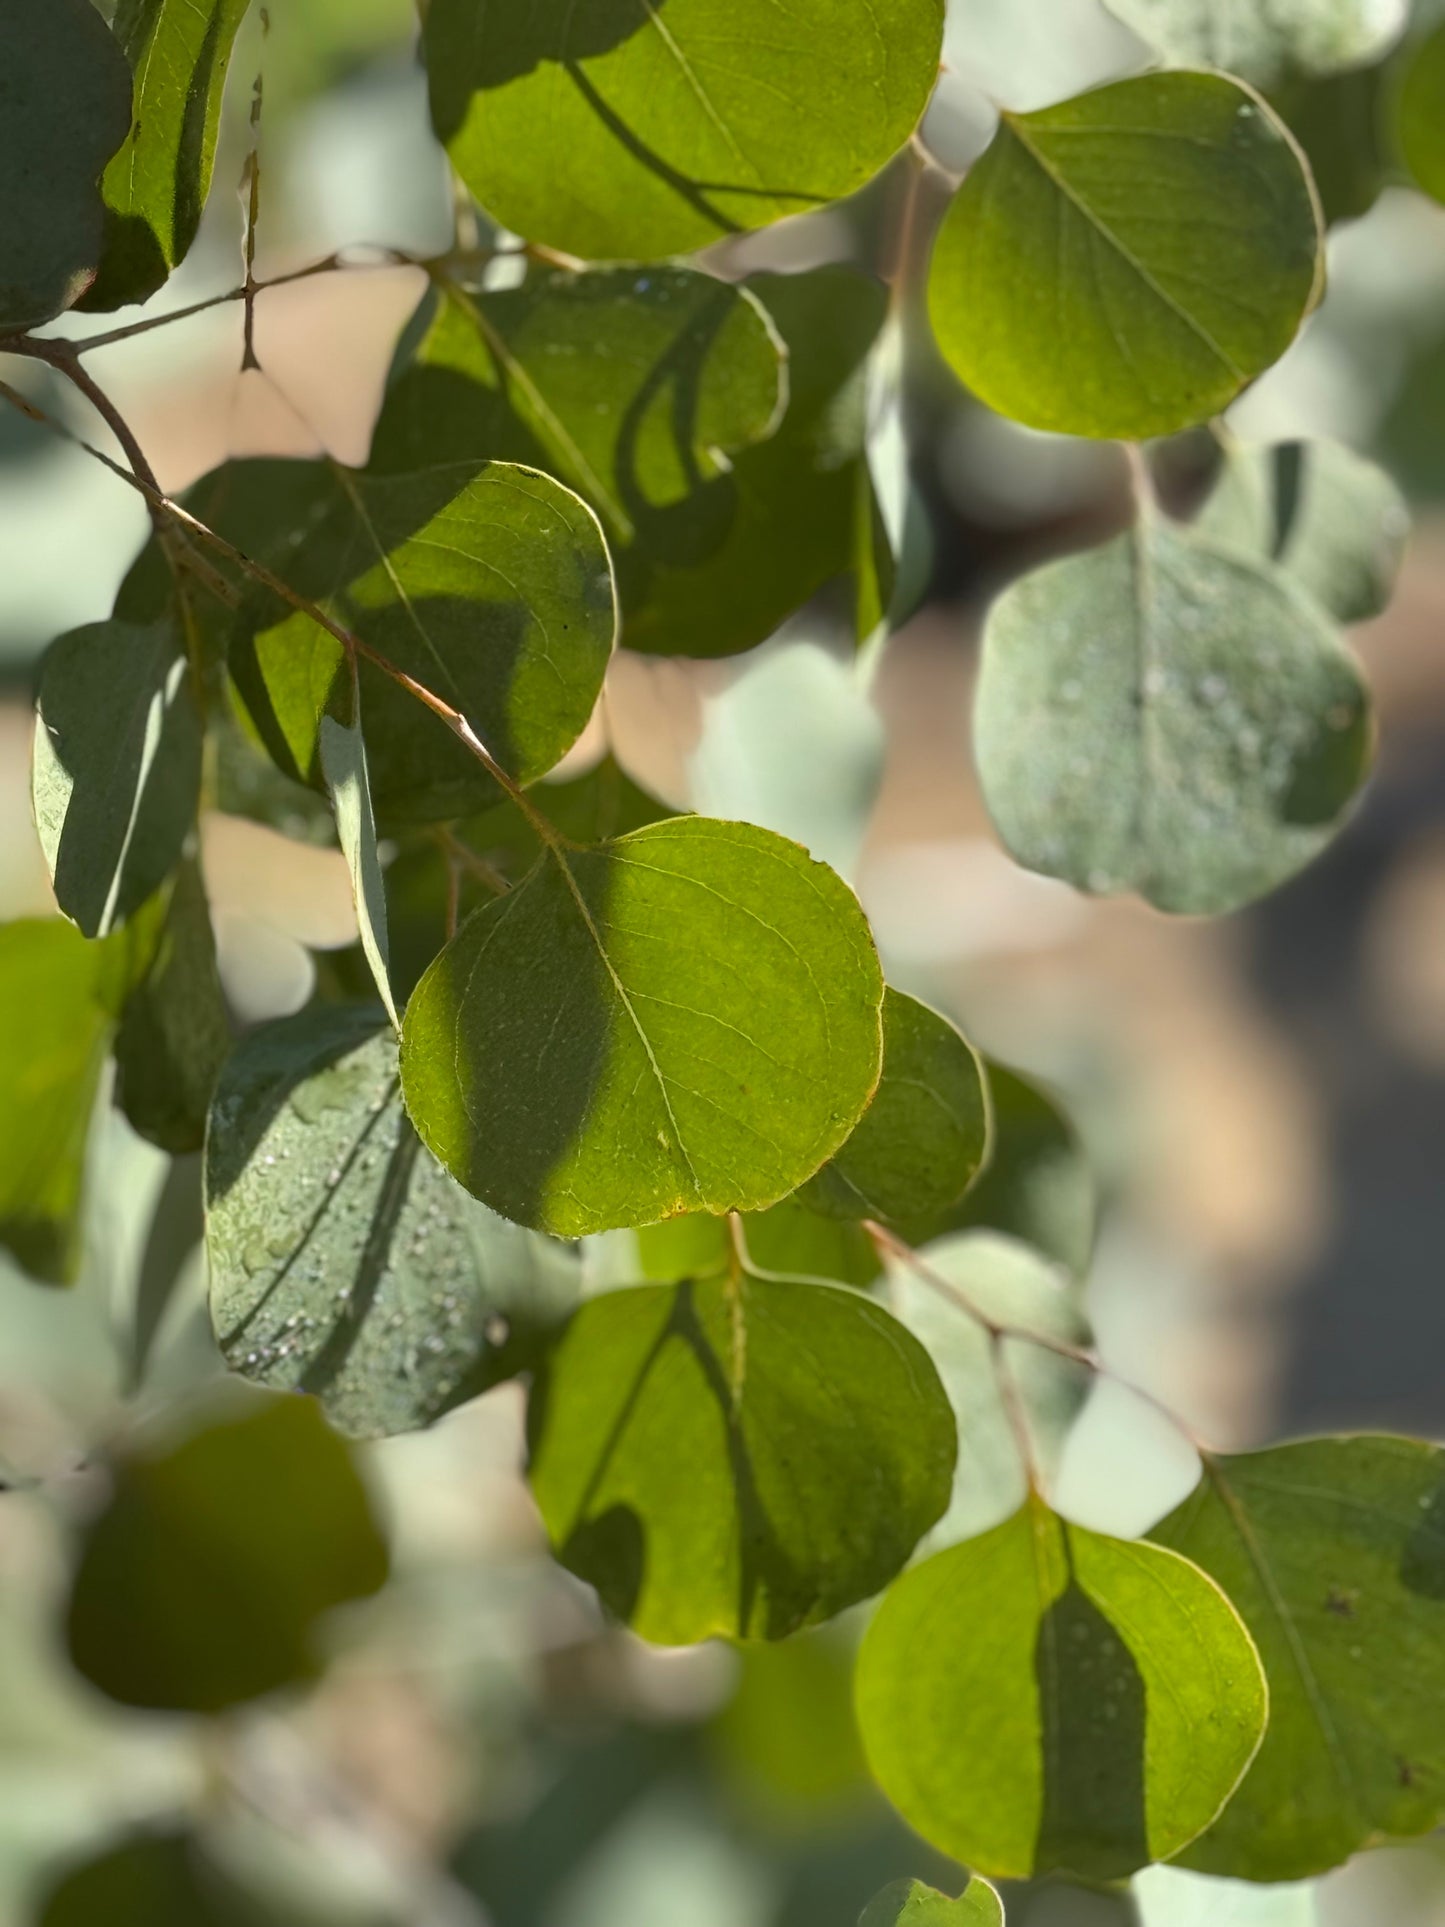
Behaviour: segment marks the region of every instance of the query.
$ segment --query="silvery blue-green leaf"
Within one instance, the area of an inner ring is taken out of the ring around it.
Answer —
[[[1055,1871],[1110,1881],[1179,1852],[1219,1815],[1259,1747],[1266,1721],[1267,1691],[1259,1656],[1236,1611],[1215,1583],[1182,1557],[1161,1558],[1158,1546],[1108,1538],[1062,1521],[1033,1494],[1012,1520],[916,1565],[890,1588],[863,1642],[857,1672],[857,1708],[866,1751],[878,1783],[910,1825],[941,1852],[991,1875],[1023,1878]]]
[[[394,1037],[370,1008],[327,1007],[254,1032],[231,1058],[215,1098],[207,1151],[207,1229],[212,1315],[219,1341],[232,1368],[274,1389],[298,1389],[318,1396],[334,1426],[351,1437],[382,1436],[427,1425],[447,1409],[523,1368],[576,1299],[579,1264],[565,1247],[501,1221],[462,1191],[420,1144],[401,1106]]]
[[[985,800],[1003,842],[1018,862],[1099,895],[1131,890],[1167,912],[1223,914],[1267,893],[1308,864],[1335,835],[1366,774],[1373,748],[1369,700],[1359,669],[1316,604],[1279,569],[1198,539],[1150,514],[1134,529],[1099,549],[1038,568],[1006,591],[988,617],[975,709],[975,746]]]
[[[794,843],[752,826],[694,817],[657,823],[591,850],[554,846],[507,896],[472,916],[434,963],[410,999],[403,1028],[402,1075],[408,1109],[424,1141],[462,1184],[504,1216],[568,1238],[689,1212],[760,1211],[791,1193],[844,1142],[874,1093],[881,1068],[882,977],[867,923],[851,891]]]
[[[1322,1927],[1317,1888],[1308,1884],[1261,1885],[1210,1878],[1171,1866],[1156,1866],[1141,1871],[1131,1884],[1142,1927]]]
[[[47,320],[75,303],[93,280],[102,255],[104,220],[99,178],[131,125],[131,75],[123,53],[89,0],[0,0],[0,177],[6,184],[0,203],[0,330],[19,330]]]
[[[1409,170],[1422,189],[1438,201],[1445,202],[1445,23],[1440,24],[1413,52],[1400,90],[1397,113],[1400,146]]]
[[[401,1022],[391,984],[388,938],[386,881],[381,864],[361,720],[359,680],[355,662],[345,663],[318,724],[318,752],[320,767],[333,803],[340,846],[350,875],[362,947],[380,997],[394,1028],[399,1032]]]
[[[1113,12],[1167,59],[1180,65],[1217,68],[1264,88],[1292,73],[1329,74],[1377,62],[1402,35],[1409,17],[1409,0],[1105,0]]]
[[[1031,114],[1005,113],[996,138],[956,195],[935,245],[929,305],[939,347],[956,373],[987,405],[1036,429],[1138,441],[1208,420],[1285,352],[1320,289],[1323,257],[1320,215],[1309,177],[1290,135],[1257,95],[1221,74],[1173,72],[1129,78]]]
[[[715,1636],[774,1640],[826,1619],[887,1584],[945,1504],[956,1445],[952,1416],[927,1354],[886,1311],[854,1292],[817,1285],[766,1283],[738,1277],[610,1292],[585,1302],[542,1364],[528,1408],[529,1479],[560,1559],[643,1637],[673,1646]]]
[[[1225,453],[1216,482],[1193,526],[1212,541],[1277,563],[1341,623],[1356,623],[1380,614],[1388,604],[1403,561],[1411,520],[1403,495],[1386,472],[1336,442],[1319,442],[1230,447]]]
[[[195,825],[200,788],[203,726],[187,659],[171,622],[142,626],[110,620],[73,631],[51,644],[41,670],[32,771],[32,797],[36,824],[60,907],[88,937],[103,936],[132,915],[169,875]]]
[[[918,1881],[900,1880],[876,1896],[860,1917],[859,1927],[1004,1927],[1004,1908],[996,1890],[985,1881],[972,1877],[960,1898],[951,1899]]]
[[[490,16],[480,32],[476,0],[431,0],[423,33],[434,124],[465,184],[499,225],[582,259],[644,259],[682,253],[847,196],[859,188],[907,141],[923,112],[937,76],[945,11],[940,0],[803,0],[784,15],[767,0],[613,0],[580,7],[565,0],[540,0]]]

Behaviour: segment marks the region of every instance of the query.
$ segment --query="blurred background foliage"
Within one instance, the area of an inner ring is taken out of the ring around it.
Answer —
[[[1105,535],[1126,513],[1126,477],[1116,448],[1030,434],[970,403],[914,328],[901,349],[914,507],[905,566],[921,600],[864,694],[823,606],[747,659],[715,664],[620,658],[609,689],[616,744],[628,767],[671,802],[750,816],[799,836],[858,882],[894,981],[959,1017],[988,1052],[1057,1088],[1077,1119],[1096,1174],[1099,1231],[1088,1304],[1105,1352],[1223,1445],[1354,1422],[1441,1434],[1445,1181],[1445,212],[1404,186],[1388,130],[1400,55],[1374,70],[1280,87],[1278,102],[1312,156],[1332,222],[1330,293],[1292,352],[1232,412],[1246,437],[1335,436],[1388,463],[1411,496],[1419,528],[1396,605],[1358,637],[1382,707],[1383,757],[1363,811],[1323,861],[1265,905],[1218,926],[1167,922],[1137,905],[1089,902],[1009,864],[990,835],[967,761],[968,699],[980,613],[996,589],[1039,559]],[[0,1924],[316,1922],[316,1927],[850,1927],[866,1897],[899,1874],[951,1881],[869,1790],[848,1706],[853,1622],[761,1652],[658,1652],[603,1624],[588,1594],[552,1564],[516,1470],[522,1406],[514,1385],[362,1456],[372,1500],[393,1541],[388,1586],[327,1623],[334,1661],[316,1687],[201,1730],[187,1717],[121,1711],[72,1673],[59,1617],[77,1530],[98,1503],[97,1456],[221,1374],[202,1300],[198,1159],[166,1160],[111,1112],[97,1125],[85,1274],[73,1293],[44,1292],[0,1266]],[[236,56],[213,198],[200,243],[159,300],[178,307],[236,283],[250,76],[264,72],[262,273],[362,243],[434,252],[452,236],[451,185],[428,128],[412,0],[282,0],[249,21]],[[241,313],[231,306],[106,351],[105,378],[173,493],[230,453],[365,453],[395,338],[421,292],[416,272],[378,265],[268,293],[257,325],[263,369],[239,374]],[[9,410],[0,427],[0,917],[49,907],[26,798],[31,676],[50,636],[103,615],[145,532],[143,507],[96,465]],[[345,981],[355,932],[344,866],[322,827],[302,849],[239,812],[206,822],[203,853],[232,1015],[241,1024],[301,1007],[318,981]],[[1145,50],[1094,0],[951,0],[947,69],[923,134],[943,167],[961,172],[990,136],[995,100],[1028,109],[1145,64]],[[1138,1531],[1188,1487],[1193,1470],[1147,1412],[1107,1385],[1094,1391],[1064,1455],[1059,1493],[1090,1524]],[[848,205],[717,249],[726,275],[845,258],[884,268],[904,183],[901,165]],[[1301,1899],[1300,1921],[1445,1923],[1445,1855],[1429,1845],[1368,1856]],[[1135,1918],[1126,1897],[1045,1885],[1007,1898],[1023,1927],[1103,1927]],[[588,1254],[599,1286],[638,1262],[612,1239]],[[1071,1196],[1059,1234],[1073,1263],[1089,1204]],[[76,404],[34,369],[46,403],[74,422]],[[237,1503],[285,1510],[293,1494],[260,1488]],[[948,189],[926,178],[925,224]],[[1418,4],[1415,33],[1445,11]]]

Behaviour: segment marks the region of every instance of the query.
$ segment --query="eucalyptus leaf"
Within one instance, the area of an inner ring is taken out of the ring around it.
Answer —
[[[954,1901],[917,1880],[900,1880],[875,1897],[860,1917],[859,1927],[1004,1927],[1004,1909],[996,1890],[983,1880],[972,1877],[962,1895]]]
[[[99,275],[81,305],[89,309],[110,309],[149,298],[185,256],[196,234],[210,185],[225,79],[235,37],[250,0],[119,0],[113,30],[135,76],[130,136],[108,167],[101,183],[106,205],[106,235]]]
[[[377,1592],[388,1574],[388,1553],[354,1460],[311,1401],[293,1398],[260,1400],[255,1395],[202,1417],[177,1437],[137,1446],[113,1462],[111,1496],[84,1533],[66,1615],[69,1655],[84,1678],[121,1704],[158,1710],[216,1713],[319,1675],[325,1661],[321,1622],[332,1608]]]
[[[1358,219],[1375,205],[1383,191],[1399,177],[1390,109],[1395,84],[1390,63],[1323,76],[1291,76],[1270,90],[1270,101],[1304,151],[1327,225]]]
[[[1397,119],[1400,146],[1407,166],[1419,186],[1436,200],[1445,203],[1445,23],[1441,24],[1413,50],[1399,93]]]
[[[406,1120],[398,1088],[396,1040],[370,1008],[330,1006],[253,1032],[232,1057],[217,1093],[207,1146],[207,1235],[213,1324],[229,1365],[261,1385],[314,1393],[337,1429],[352,1437],[384,1436],[422,1426],[531,1363],[543,1339],[560,1323],[577,1296],[579,1263],[566,1248],[495,1218],[439,1169]]]
[[[559,761],[590,719],[614,644],[616,611],[606,547],[594,514],[569,490],[536,471],[502,463],[471,462],[378,479],[331,465],[295,485],[297,506],[310,502],[304,521],[278,531],[262,556],[292,588],[315,600],[337,622],[462,713],[502,767],[522,784],[534,781]],[[346,661],[342,645],[315,621],[260,588],[248,599],[230,661],[246,706],[281,769],[310,782],[319,780],[319,723]],[[375,812],[383,826],[464,814],[497,801],[497,784],[442,720],[382,671],[362,661],[360,695]]]
[[[1332,1867],[1378,1837],[1423,1835],[1445,1815],[1445,1737],[1436,1713],[1445,1684],[1445,1452],[1424,1443],[1379,1435],[1305,1440],[1246,1455],[1207,1459],[1201,1485],[1151,1536],[1192,1559],[1226,1588],[1257,1642],[1271,1682],[1271,1725],[1258,1757],[1226,1814],[1181,1857],[1189,1868],[1256,1881],[1296,1880]]]
[[[875,1778],[912,1827],[942,1852],[993,1875],[1022,1878],[1056,1871],[1109,1881],[1176,1854],[1219,1814],[1259,1746],[1266,1722],[1267,1688],[1254,1645],[1224,1593],[1186,1560],[1147,1544],[1107,1538],[1061,1521],[1033,1496],[1011,1520],[912,1569],[890,1589],[863,1642],[856,1679],[860,1726]]]
[[[1225,453],[1216,482],[1193,526],[1213,541],[1280,564],[1337,621],[1354,624],[1382,613],[1390,599],[1403,562],[1410,526],[1410,514],[1400,490],[1383,470],[1337,443],[1317,442],[1232,447]]]
[[[846,1284],[864,1289],[881,1276],[883,1268],[872,1240],[860,1224],[819,1216],[793,1197],[763,1212],[743,1214],[737,1221],[751,1274]],[[639,1228],[633,1236],[633,1277],[650,1282],[671,1282],[722,1275],[731,1265],[736,1245],[727,1220],[698,1213]]]
[[[530,1480],[559,1557],[643,1637],[664,1644],[687,1644],[712,1636],[778,1639],[833,1615],[886,1585],[946,1503],[956,1442],[951,1412],[926,1353],[884,1310],[854,1293],[816,1285],[759,1283],[740,1277],[612,1292],[584,1303],[541,1369],[529,1408]]]
[[[335,811],[338,837],[350,876],[362,947],[378,993],[394,1028],[399,1032],[401,1022],[391,984],[388,937],[386,888],[373,810],[365,744],[361,723],[359,680],[355,661],[347,663],[332,688],[318,728],[318,759]]]
[[[248,1896],[238,1892],[206,1855],[199,1841],[188,1830],[141,1832],[109,1844],[57,1873],[40,1897],[34,1918],[37,1927],[120,1927],[264,1927],[267,1917]]]
[[[989,1131],[982,1065],[971,1045],[949,1021],[915,999],[889,987],[883,1005],[884,1060],[882,1077],[874,1100],[847,1142],[799,1192],[800,1202],[825,1216],[905,1224],[929,1218],[957,1202],[985,1162]]]
[[[98,182],[131,125],[131,79],[126,59],[90,0],[0,0],[0,177],[6,185],[0,200],[0,331],[19,330],[47,320],[75,303],[93,280],[102,257],[104,210]]]
[[[1111,10],[1165,58],[1180,65],[1217,68],[1264,88],[1293,73],[1330,74],[1379,61],[1402,34],[1410,14],[1407,0],[1262,0],[1105,0]]]
[[[1085,436],[1138,440],[1175,431],[1217,414],[1287,349],[1322,285],[1322,226],[1312,187],[1292,138],[1258,96],[1221,74],[1173,72],[1128,78],[1034,113],[1004,115],[996,139],[968,175],[949,211],[936,244],[929,291],[933,328],[946,360],[982,401],[1031,427]]]
[[[1101,549],[1048,565],[1010,587],[988,619],[975,710],[975,745],[984,797],[1004,843],[1020,863],[1098,894],[1132,890],[1167,912],[1227,913],[1270,891],[1310,862],[1331,840],[1366,774],[1374,746],[1369,701],[1359,670],[1316,604],[1278,569],[1200,540],[1152,516]]]
[[[791,1192],[842,1144],[872,1097],[881,1070],[881,974],[868,926],[850,890],[796,845],[755,827],[694,817],[661,822],[594,849],[553,848],[507,897],[473,915],[428,971],[409,1002],[402,1035],[402,1079],[408,1109],[424,1141],[467,1189],[504,1216],[566,1238],[695,1211],[762,1210]]]
[[[200,792],[203,726],[188,661],[170,622],[141,626],[111,620],[72,631],[51,644],[42,664],[32,770],[34,816],[60,907],[87,936],[103,936],[132,915],[169,875],[194,829]]]
[[[464,182],[499,225],[581,259],[643,259],[681,253],[844,197],[877,173],[913,132],[933,90],[942,49],[942,0],[803,0],[783,16],[768,0],[592,0],[581,8],[567,0],[540,0],[479,19],[476,0],[430,0],[423,33],[434,124]]]

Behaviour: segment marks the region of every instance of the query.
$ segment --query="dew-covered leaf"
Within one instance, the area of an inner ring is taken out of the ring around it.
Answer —
[[[318,728],[318,762],[335,811],[338,839],[350,876],[362,948],[380,999],[396,1031],[401,1023],[392,986],[389,955],[386,882],[381,861],[360,712],[359,678],[355,662],[346,662],[332,685]]]
[[[1266,1717],[1266,1682],[1250,1637],[1223,1592],[1189,1562],[1146,1543],[1119,1541],[1065,1523],[1032,1497],[1012,1519],[913,1568],[889,1590],[862,1645],[856,1701],[865,1745],[877,1781],[912,1827],[943,1852],[992,1875],[1021,1878],[1055,1871],[1108,1881],[1178,1852],[1217,1816],[1258,1748]]]
[[[859,1927],[1004,1927],[1004,1907],[995,1889],[985,1881],[972,1877],[960,1898],[952,1899],[918,1881],[901,1879],[876,1896],[860,1916]]]
[[[641,1635],[662,1644],[686,1644],[712,1636],[778,1639],[878,1591],[899,1569],[946,1502],[955,1448],[953,1417],[926,1352],[885,1311],[857,1294],[820,1285],[761,1283],[743,1277],[622,1290],[587,1301],[542,1366],[529,1407],[530,1481],[560,1559]]]
[[[194,241],[210,185],[224,84],[235,37],[250,0],[119,0],[113,30],[134,74],[132,123],[128,138],[105,172],[101,185],[106,207],[105,241],[99,275],[81,304],[88,309],[110,309],[145,300],[162,286]]]
[[[1258,1644],[1271,1684],[1271,1719],[1264,1745],[1235,1799],[1214,1826],[1182,1856],[1189,1868],[1256,1881],[1299,1879],[1332,1867],[1377,1837],[1423,1835],[1445,1815],[1445,1732],[1437,1715],[1445,1685],[1445,1452],[1424,1443],[1379,1435],[1305,1440],[1246,1455],[1207,1460],[1201,1485],[1151,1536],[1202,1566],[1227,1590]]]
[[[847,196],[876,174],[912,134],[934,87],[942,48],[942,0],[801,0],[784,14],[769,0],[543,0],[490,15],[480,32],[476,0],[431,0],[423,33],[434,124],[458,171],[484,208],[505,228],[584,260],[646,259],[685,252]]]
[[[206,1187],[212,1318],[231,1368],[277,1390],[300,1389],[319,1397],[333,1425],[350,1437],[382,1436],[417,1428],[531,1363],[540,1342],[563,1318],[577,1296],[579,1260],[563,1246],[502,1221],[460,1189],[421,1145],[401,1106],[395,1038],[371,1008],[335,1007],[308,1012],[253,1033],[232,1057],[217,1092],[208,1142]]]
[[[308,1399],[250,1397],[210,1414],[177,1437],[126,1451],[112,1466],[112,1494],[84,1532],[66,1617],[69,1651],[77,1669],[106,1695],[126,1705],[162,1710],[214,1713],[318,1676],[325,1662],[322,1621],[331,1608],[376,1592],[387,1578],[387,1549],[351,1453]]]
[[[1445,204],[1445,24],[1440,25],[1413,51],[1399,94],[1397,121],[1401,150],[1411,173],[1422,189],[1437,200]]]
[[[60,907],[87,936],[103,936],[133,914],[169,875],[194,827],[200,790],[203,726],[187,659],[170,622],[141,626],[112,620],[73,630],[49,646],[41,669],[32,770],[32,797],[36,824]]]
[[[472,462],[380,479],[320,463],[294,486],[305,519],[278,524],[262,556],[290,586],[322,605],[330,617],[463,714],[498,762],[517,780],[529,784],[557,764],[591,716],[614,644],[616,611],[605,541],[593,513],[569,490],[543,474],[509,464]],[[243,610],[231,662],[242,696],[270,751],[286,773],[319,782],[319,722],[346,660],[341,644],[313,620],[258,589]],[[383,826],[464,814],[497,801],[496,783],[441,719],[377,668],[362,661],[360,696],[375,812]]]
[[[1368,695],[1357,666],[1316,604],[1277,568],[1207,543],[1152,517],[1100,549],[1047,565],[1010,587],[988,619],[975,711],[975,744],[984,796],[1003,841],[1018,862],[1098,894],[1132,890],[1165,911],[1224,914],[1268,892],[1309,863],[1330,841],[1365,777],[1373,747]]]
[[[407,1106],[424,1141],[467,1188],[502,1215],[567,1238],[696,1211],[762,1210],[792,1192],[841,1145],[873,1095],[881,1068],[881,973],[865,918],[847,886],[793,843],[755,827],[694,817],[659,822],[599,848],[551,850],[508,896],[475,914],[433,964],[410,1000],[403,1029],[402,1074]]]
[[[1105,0],[1111,10],[1168,60],[1179,65],[1216,68],[1264,88],[1293,73],[1327,75],[1378,61],[1400,37],[1408,20],[1410,0],[1211,0]]]
[[[1279,564],[1337,621],[1354,624],[1380,614],[1389,603],[1404,557],[1411,519],[1401,491],[1382,469],[1337,443],[1316,442],[1234,447],[1225,454],[1216,483],[1193,526],[1212,541]]]
[[[93,280],[102,255],[104,214],[99,178],[127,134],[131,120],[131,76],[124,56],[90,0],[0,0],[0,233],[0,330],[19,330],[47,320],[75,303]]]
[[[1219,73],[1159,73],[1120,81],[1035,113],[1005,114],[995,141],[968,175],[941,228],[932,268],[930,306],[938,344],[959,377],[989,406],[1032,427],[1085,436],[1138,440],[1172,432],[1217,414],[1287,349],[1319,288],[1322,269],[1320,216],[1305,168],[1283,125],[1256,95]]]

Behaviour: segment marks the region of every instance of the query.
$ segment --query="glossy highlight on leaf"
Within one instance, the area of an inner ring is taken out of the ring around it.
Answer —
[[[985,800],[1001,838],[1018,862],[1099,895],[1131,890],[1164,911],[1222,915],[1266,893],[1307,865],[1333,838],[1367,771],[1374,747],[1369,700],[1359,669],[1318,607],[1278,569],[1208,543],[1151,516],[1105,547],[1042,567],[1005,591],[988,618],[974,717],[975,746]]]
[[[751,826],[695,817],[661,822],[594,849],[552,849],[508,896],[473,915],[427,973],[407,1006],[401,1072],[408,1109],[425,1142],[463,1185],[504,1216],[566,1238],[683,1213],[762,1209],[788,1195],[840,1146],[874,1094],[881,1066],[882,975],[865,918],[848,887],[794,843]]]
[[[942,45],[943,0],[802,0],[785,11],[765,0],[537,0],[524,7],[478,8],[477,0],[431,0],[423,34],[434,124],[463,180],[495,221],[530,240],[587,260],[643,259],[685,252],[841,198],[863,186],[910,137],[934,87]]]
[[[955,1449],[953,1418],[926,1352],[886,1312],[855,1293],[819,1285],[766,1283],[743,1277],[610,1292],[583,1305],[541,1370],[529,1408],[530,1482],[561,1561],[595,1586],[610,1609],[650,1641],[676,1646],[712,1636],[776,1640],[830,1617],[888,1583],[946,1503]]]
[[[1106,1881],[1175,1855],[1218,1815],[1258,1748],[1266,1720],[1266,1682],[1252,1641],[1223,1591],[1184,1558],[1160,1559],[1156,1546],[1112,1539],[1066,1524],[1033,1496],[1011,1521],[917,1565],[890,1589],[864,1641],[858,1662],[857,1705],[865,1746],[877,1781],[911,1826],[940,1850],[991,1875],[1022,1878],[1056,1871]]]
[[[861,1916],[857,1927],[1004,1927],[1004,1909],[996,1890],[985,1881],[973,1877],[960,1897],[953,1900],[918,1881],[900,1880],[875,1897]]]
[[[206,1234],[213,1323],[230,1367],[271,1389],[307,1391],[319,1399],[333,1426],[350,1437],[377,1437],[426,1426],[452,1406],[521,1370],[571,1307],[578,1289],[578,1260],[566,1248],[501,1221],[459,1188],[421,1145],[401,1106],[395,1039],[373,1008],[332,1006],[253,1031],[232,1057],[216,1095],[208,1141]]]
[[[1180,65],[1216,68],[1264,88],[1292,74],[1327,75],[1378,61],[1400,37],[1408,21],[1409,0],[1105,0],[1111,11],[1169,60]]]
[[[1321,286],[1323,232],[1313,190],[1294,143],[1260,97],[1221,74],[1178,72],[1122,80],[1032,114],[1005,114],[998,135],[956,196],[935,246],[929,304],[938,346],[956,373],[989,406],[1036,429],[1131,441],[1171,433],[1218,413],[1287,349]]]
[[[1299,1879],[1339,1864],[1370,1840],[1425,1834],[1445,1815],[1445,1740],[1437,1714],[1445,1683],[1445,1451],[1404,1438],[1365,1435],[1300,1441],[1245,1455],[1208,1459],[1200,1487],[1150,1536],[1193,1560],[1225,1587],[1254,1636],[1271,1681],[1271,1721],[1264,1745],[1229,1809],[1182,1857],[1182,1865],[1259,1882]]]

